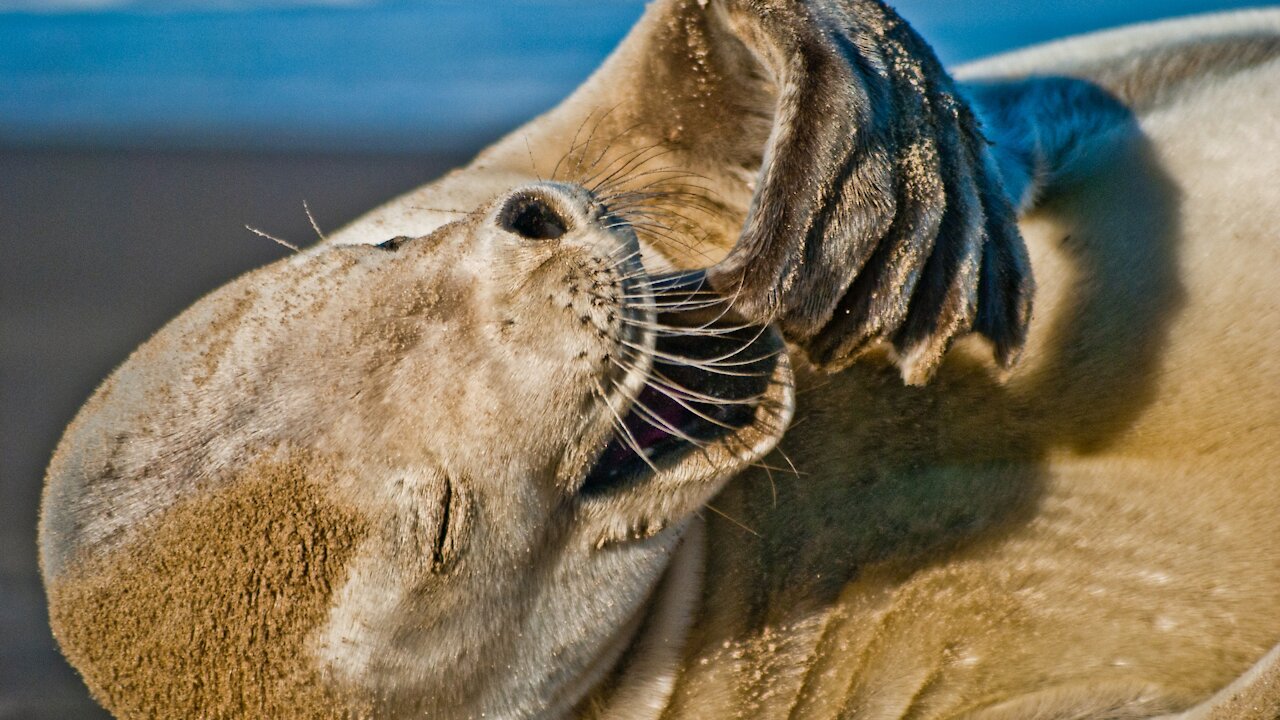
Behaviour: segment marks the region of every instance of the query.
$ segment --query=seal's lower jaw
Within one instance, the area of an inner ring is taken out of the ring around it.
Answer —
[[[580,491],[584,496],[603,496],[652,484],[657,489],[695,491],[702,503],[719,487],[719,483],[770,451],[784,432],[793,411],[792,375],[783,340],[773,328],[750,325],[726,309],[726,300],[707,294],[700,283],[661,290],[655,299],[653,359],[640,391],[630,398],[612,435],[587,474]]]

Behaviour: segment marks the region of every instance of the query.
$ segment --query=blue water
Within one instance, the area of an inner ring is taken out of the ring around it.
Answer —
[[[244,2],[226,8],[200,2],[111,4],[107,9],[37,13],[8,11],[0,0],[0,144],[423,150],[484,140],[551,106],[578,84],[604,57],[641,13],[644,4],[635,0],[390,3],[280,7]],[[1012,0],[903,0],[895,5],[934,44],[945,61],[953,63],[1052,38],[1136,21],[1259,4],[1226,0],[1019,2]],[[9,1],[8,7],[35,6]]]

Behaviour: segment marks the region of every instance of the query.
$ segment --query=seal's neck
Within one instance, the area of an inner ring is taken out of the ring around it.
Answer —
[[[602,669],[594,688],[580,705],[578,715],[603,720],[656,720],[665,709],[674,690],[689,633],[701,597],[705,564],[705,538],[704,521],[696,516],[690,522],[652,598],[637,615],[637,626],[625,651]]]

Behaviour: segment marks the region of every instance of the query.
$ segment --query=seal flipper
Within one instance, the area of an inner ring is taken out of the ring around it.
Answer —
[[[1123,102],[1101,87],[1089,81],[1068,77],[1039,76],[1012,80],[965,83],[962,88],[981,120],[992,145],[992,153],[1005,189],[1020,213],[1029,210],[1057,186],[1086,176],[1114,140],[1137,131],[1133,113]]]
[[[927,382],[953,338],[974,330],[990,338],[1003,365],[1015,361],[1025,338],[1033,291],[1030,269],[1009,202],[977,119],[927,44],[886,5],[868,0],[776,6],[727,0],[721,4],[728,26],[777,86],[775,114],[754,196],[741,236],[728,257],[709,271],[715,286],[735,298],[738,311],[754,321],[776,320],[790,340],[805,349],[814,363],[829,370],[843,369],[874,343],[893,345],[906,382]]]

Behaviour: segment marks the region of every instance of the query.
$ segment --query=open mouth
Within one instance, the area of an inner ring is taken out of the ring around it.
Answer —
[[[702,273],[682,273],[653,278],[655,321],[649,329],[656,335],[652,366],[640,391],[630,398],[626,412],[615,418],[615,431],[588,474],[581,491],[585,493],[601,493],[634,483],[674,465],[692,453],[705,452],[714,445],[732,441],[739,432],[755,424],[767,407],[770,386],[783,349],[778,338],[764,327],[748,324],[728,309],[728,301],[706,289]]]

